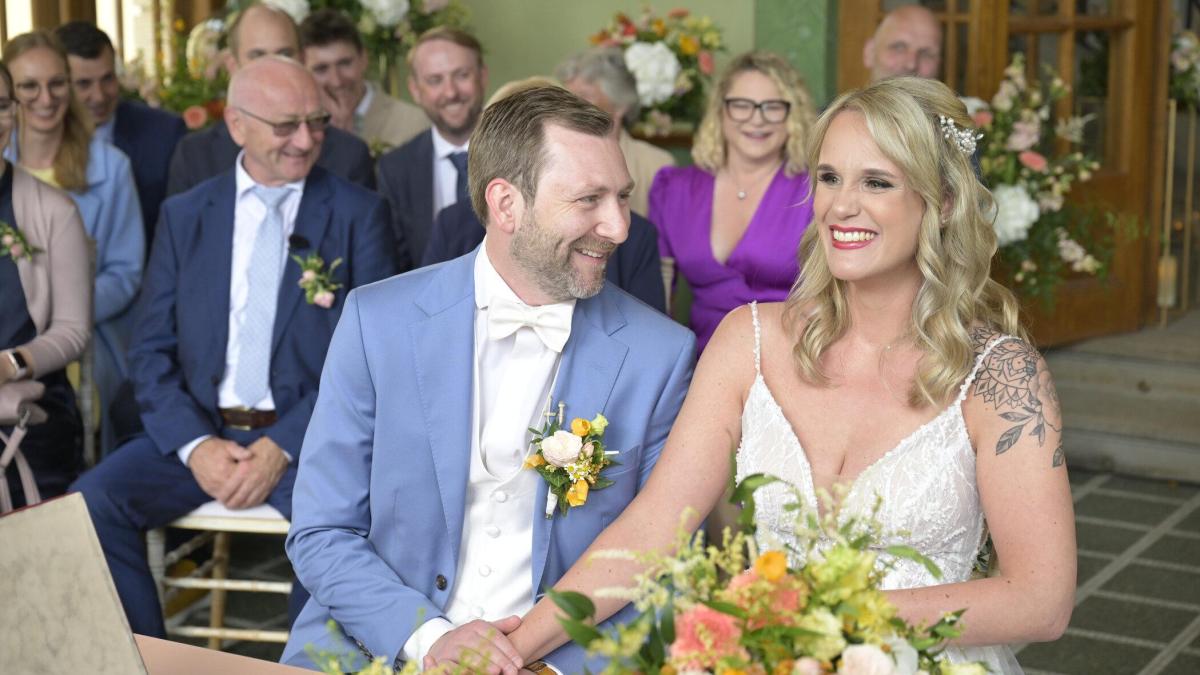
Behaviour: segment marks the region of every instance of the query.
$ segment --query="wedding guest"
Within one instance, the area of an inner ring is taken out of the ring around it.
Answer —
[[[273,5],[256,2],[240,12],[228,30],[228,55],[226,66],[231,74],[259,58],[272,54],[297,59],[302,58],[297,26],[289,14]],[[172,158],[168,176],[167,195],[178,194],[233,167],[239,152],[238,146],[232,137],[225,121],[220,121],[205,129],[189,134],[180,141]],[[373,162],[367,144],[352,133],[329,127],[316,164],[337,176],[371,189],[375,187]]]
[[[366,78],[369,57],[357,27],[345,13],[331,8],[324,8],[311,13],[301,22],[299,29],[304,63],[317,80],[325,109],[332,114],[331,125],[355,134],[367,142],[374,152],[376,148],[387,150],[401,145],[429,127],[428,119],[420,108],[391,96]]]
[[[351,636],[368,658],[429,665],[459,660],[463,647],[503,660],[503,673],[549,672],[546,663],[522,663],[504,635],[537,598],[636,494],[653,465],[690,380],[694,341],[688,331],[605,282],[601,265],[626,238],[631,180],[607,114],[559,87],[536,87],[501,99],[485,111],[471,144],[470,198],[488,228],[478,252],[354,291],[336,331],[301,459],[287,553],[312,596],[294,627],[282,660],[312,668],[306,647],[322,648]],[[523,469],[531,426],[541,426],[551,399],[571,417],[606,416],[605,444],[622,452],[610,486],[597,490],[565,517],[546,513],[548,486],[537,472]],[[586,652],[571,644],[546,657],[561,673],[583,673]]]
[[[68,195],[31,176],[28,172],[0,157],[0,290],[0,386],[19,380],[38,380],[46,389],[37,403],[49,416],[44,423],[30,426],[20,446],[33,471],[38,491],[43,499],[63,493],[82,467],[82,426],[73,391],[64,372],[66,364],[80,357],[89,339],[92,285],[88,270],[88,242],[78,210]],[[0,62],[0,151],[9,145],[18,103],[13,98],[13,80],[7,68]],[[26,504],[27,498],[14,469],[6,479],[16,508]]]
[[[625,66],[622,49],[598,47],[575,54],[559,65],[555,74],[565,87],[613,116],[619,122],[613,128],[636,186],[630,198],[630,207],[633,212],[643,215],[647,214],[649,189],[659,168],[676,164],[669,152],[644,141],[633,138],[627,129],[638,119],[639,103],[636,80]]]
[[[419,134],[407,143],[381,157],[378,164],[378,188],[390,203],[396,239],[411,253],[411,264],[418,263],[428,244],[430,230],[437,213],[451,204],[467,200],[467,155],[469,139],[481,115],[487,82],[487,69],[482,58],[482,47],[475,37],[463,31],[443,26],[422,33],[406,56],[410,72],[407,83],[410,96],[422,108],[432,124],[432,128]]]
[[[141,208],[147,252],[151,245],[161,203],[166,196],[167,175],[171,157],[178,142],[188,131],[182,119],[173,113],[121,98],[115,67],[115,51],[109,37],[92,23],[84,21],[73,21],[58,27],[54,32],[67,50],[73,91],[90,113],[96,136],[120,149],[130,160]]]
[[[141,536],[214,499],[234,511],[268,503],[289,519],[296,468],[330,338],[349,289],[390,276],[394,271],[385,204],[376,195],[315,165],[328,123],[314,79],[298,62],[272,55],[245,65],[232,76],[224,117],[232,138],[243,148],[230,168],[193,189],[165,201],[144,288],[137,305],[137,326],[131,354],[135,392],[145,430],[79,479],[72,488],[83,493],[133,632],[164,637],[163,617]],[[321,288],[302,288],[302,269],[293,257],[319,256],[324,261],[309,284],[328,278]],[[297,609],[307,595],[297,584],[291,606]]]
[[[654,308],[665,312],[664,297],[655,229],[649,221],[631,210],[631,220],[627,239],[610,258],[605,268],[606,279]],[[486,231],[469,200],[448,206],[439,213],[433,226],[421,266],[427,266],[465,255],[476,249],[484,239]],[[550,78],[535,76],[502,85],[488,101],[488,106],[512,94],[539,86],[560,86]]]
[[[4,152],[6,158],[45,182],[66,191],[78,207],[86,232],[95,243],[95,283],[93,302],[95,356],[94,377],[101,402],[102,418],[102,450],[110,449],[114,443],[112,424],[106,413],[121,382],[128,377],[126,355],[132,326],[129,309],[141,284],[145,251],[143,223],[130,162],[122,152],[93,134],[89,115],[72,91],[68,57],[59,40],[51,33],[39,31],[16,36],[4,46],[3,57],[13,76],[18,109],[15,139]]]
[[[660,169],[650,192],[649,220],[659,228],[659,253],[691,285],[694,297],[689,321],[702,350],[720,321],[730,310],[753,300],[783,300],[790,289],[799,269],[795,252],[812,215],[804,147],[816,114],[799,73],[783,58],[768,52],[753,52],[738,56],[731,62],[712,91],[692,151],[696,166]]]
[[[918,4],[906,4],[895,8],[886,15],[877,28],[873,36],[864,44],[862,57],[864,66],[871,72],[871,81],[875,82],[889,77],[912,76],[927,78],[937,78],[941,67],[942,49],[942,27],[940,22],[930,10]]]

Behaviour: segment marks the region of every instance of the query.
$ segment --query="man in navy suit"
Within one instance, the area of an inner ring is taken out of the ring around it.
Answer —
[[[150,249],[160,206],[166,195],[166,178],[171,157],[178,142],[188,132],[180,116],[135,102],[120,100],[120,87],[115,72],[115,52],[109,37],[92,23],[84,21],[73,21],[56,28],[55,33],[67,50],[73,91],[91,114],[96,134],[126,154],[132,167],[145,228],[146,251]]]
[[[234,167],[163,204],[158,232],[136,308],[136,328],[129,356],[145,433],[124,444],[73,486],[84,495],[133,631],[162,637],[164,624],[140,535],[215,499],[231,510],[267,503],[290,519],[292,489],[302,441],[312,411],[325,355],[349,289],[390,276],[394,271],[386,204],[374,194],[315,166],[330,115],[321,109],[316,83],[301,64],[273,55],[246,66],[233,76],[224,120],[243,151]],[[292,256],[308,259],[320,255],[324,288],[301,288],[302,268]],[[297,607],[305,595],[298,585],[292,599]]]
[[[627,240],[615,250],[606,268],[607,280],[655,309],[665,312],[665,298],[657,240],[657,232],[653,224],[637,213],[631,212],[631,220]],[[486,231],[469,202],[458,202],[442,210],[435,222],[420,266],[426,266],[449,260],[470,253],[483,241]]]
[[[398,242],[405,244],[414,264],[420,260],[428,242],[430,230],[438,211],[459,201],[467,201],[467,160],[468,141],[480,118],[488,79],[480,43],[468,33],[447,27],[437,27],[422,34],[407,55],[410,72],[408,87],[411,97],[425,112],[434,126],[400,147],[383,155],[378,162],[378,187],[391,206],[394,233]]]
[[[229,30],[230,57],[225,65],[232,74],[253,60],[271,54],[301,59],[297,25],[286,12],[268,5],[255,4],[241,12]],[[232,167],[238,154],[238,146],[224,122],[219,122],[206,129],[190,134],[180,141],[171,161],[167,185],[168,196],[178,194]],[[352,133],[329,127],[316,164],[333,174],[371,189],[375,187],[372,159],[367,144]]]

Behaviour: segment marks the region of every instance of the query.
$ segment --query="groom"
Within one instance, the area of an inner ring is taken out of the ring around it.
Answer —
[[[488,107],[470,141],[470,198],[488,234],[473,254],[357,290],[350,295],[330,347],[316,405],[303,447],[287,549],[300,581],[313,595],[294,625],[283,661],[311,667],[305,645],[327,650],[340,643],[392,662],[456,662],[466,648],[514,673],[524,664],[505,636],[546,588],[552,586],[646,482],[691,381],[695,338],[681,327],[605,281],[605,263],[628,234],[630,178],[607,114],[558,87],[539,87],[514,94]],[[536,471],[522,469],[532,427],[538,427],[563,404],[567,419],[604,414],[610,422],[603,441],[619,463],[604,472],[615,484],[591,493],[584,504],[547,519],[547,485]],[[568,644],[545,659],[561,673],[582,672],[585,653]],[[328,619],[336,621],[344,635],[329,635]]]

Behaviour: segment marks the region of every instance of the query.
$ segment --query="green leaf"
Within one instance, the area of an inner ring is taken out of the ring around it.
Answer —
[[[702,600],[703,604],[719,612],[741,619],[745,619],[747,615],[745,611],[733,604],[714,600]]]
[[[573,591],[557,591],[551,588],[546,590],[546,595],[553,601],[555,605],[572,619],[578,621],[589,619],[594,616],[596,610],[593,602],[584,594]]]
[[[902,545],[894,545],[886,547],[885,551],[896,557],[911,560],[919,563],[923,566],[933,575],[935,579],[942,579],[942,574],[940,568],[929,558],[924,555],[914,548]]]
[[[674,643],[675,639],[675,627],[674,616],[675,614],[673,602],[668,601],[667,605],[663,609],[659,628],[663,641],[668,644]]]
[[[742,509],[738,519],[738,524],[747,534],[752,534],[755,528],[755,511],[756,505],[753,495],[755,491],[764,486],[779,481],[778,478],[765,474],[757,473],[748,476],[734,486],[729,501],[734,504],[742,504]]]
[[[586,648],[590,646],[594,641],[602,639],[603,635],[595,628],[581,622],[560,617],[560,623],[569,637],[576,643]]]

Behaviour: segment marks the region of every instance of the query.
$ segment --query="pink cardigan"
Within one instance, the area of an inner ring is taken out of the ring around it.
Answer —
[[[90,338],[93,282],[91,255],[93,243],[86,235],[78,209],[67,194],[40,181],[11,162],[13,172],[12,191],[13,206],[18,225],[31,247],[42,250],[30,260],[21,257],[16,262],[29,313],[37,331],[37,337],[18,347],[30,362],[31,378],[59,370],[81,356]]]

